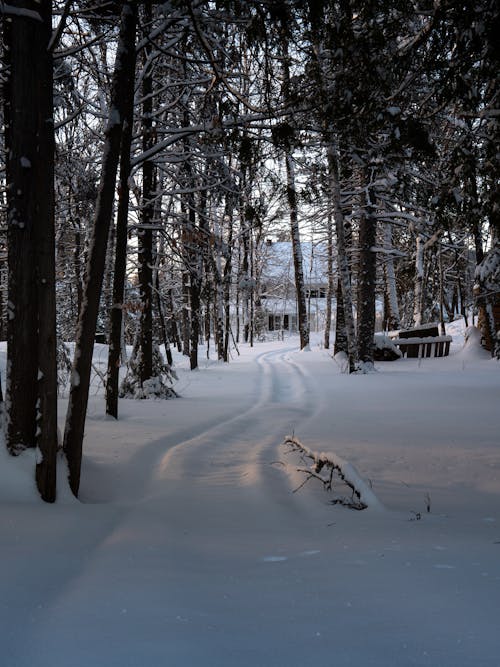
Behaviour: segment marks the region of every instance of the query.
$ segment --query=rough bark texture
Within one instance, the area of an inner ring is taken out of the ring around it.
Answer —
[[[99,190],[88,256],[83,302],[78,324],[71,385],[64,437],[64,450],[68,460],[70,486],[76,497],[79,490],[83,440],[95,333],[105,263],[107,242],[112,215],[116,179],[120,150],[123,121],[126,115],[125,100],[134,75],[135,53],[135,38],[137,15],[136,2],[126,2],[122,9],[119,41],[113,76],[111,95],[111,106],[107,129]]]
[[[5,92],[6,177],[7,189],[9,289],[7,405],[7,440],[10,451],[14,454],[27,447],[38,446],[41,456],[36,468],[37,485],[43,499],[53,503],[56,495],[57,405],[55,301],[54,171],[54,147],[52,57],[48,47],[52,32],[52,12],[50,3],[41,4],[26,0],[12,3],[21,13],[4,22],[5,52],[9,72]],[[33,15],[24,15],[21,10],[30,10]]]
[[[12,454],[28,447],[35,447],[36,412],[37,346],[36,342],[37,312],[30,304],[35,304],[34,264],[35,252],[34,226],[39,214],[38,193],[40,189],[38,179],[43,178],[37,151],[39,136],[41,111],[38,107],[39,97],[44,72],[40,71],[40,62],[37,58],[42,48],[39,22],[29,18],[17,17],[3,21],[6,63],[10,73],[5,86],[5,120],[7,203],[8,274],[9,296],[7,326],[8,355],[6,397],[7,401],[7,443]],[[16,6],[34,10],[36,2],[16,2]]]

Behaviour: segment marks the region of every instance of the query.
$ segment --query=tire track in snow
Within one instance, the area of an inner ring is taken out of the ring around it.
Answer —
[[[230,418],[175,446],[168,451],[161,462],[157,480],[162,487],[172,483],[188,483],[192,480],[208,489],[220,486],[261,486],[263,469],[275,459],[277,448],[285,436],[298,425],[314,417],[319,400],[312,378],[300,365],[291,359],[290,355],[297,348],[287,348],[259,354],[255,359],[257,370],[255,381],[260,388],[260,395],[256,402],[243,412]]]

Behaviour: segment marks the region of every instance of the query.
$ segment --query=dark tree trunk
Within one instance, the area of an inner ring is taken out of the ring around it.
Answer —
[[[342,352],[348,355],[349,348],[348,347],[344,309],[341,280],[339,279],[337,284],[336,297],[336,331],[334,347],[334,354]]]
[[[331,129],[327,129],[326,133],[330,196],[335,224],[337,241],[337,263],[339,275],[339,279],[342,295],[342,309],[345,335],[348,349],[349,369],[350,374],[356,370],[357,356],[357,344],[353,312],[351,279],[347,252],[348,242],[345,221],[341,206],[341,196],[338,159],[335,148]],[[339,322],[337,322],[337,333],[339,329]],[[340,311],[337,305],[337,314]]]
[[[325,320],[324,343],[325,350],[330,348],[330,338],[332,319],[332,303],[334,291],[333,260],[333,238],[332,219],[330,214],[328,218],[327,235],[327,284],[326,303]]]
[[[110,315],[109,347],[106,390],[106,414],[118,418],[119,370],[120,366],[122,336],[124,290],[126,277],[128,216],[129,208],[129,178],[131,170],[131,148],[133,125],[134,99],[134,76],[131,76],[124,101],[124,114],[120,152],[120,164],[119,193],[116,230],[115,257],[113,283],[113,300]],[[135,62],[130,63],[131,71],[135,71]]]
[[[224,336],[223,359],[226,364],[229,360],[229,347],[231,326],[230,313],[231,276],[232,272],[232,254],[233,232],[233,228],[232,211],[226,205],[226,212],[229,223],[229,228],[227,246],[223,276],[224,319]]]
[[[295,287],[297,303],[298,324],[300,340],[300,348],[303,349],[309,345],[309,323],[308,323],[303,266],[303,260],[298,221],[298,210],[293,158],[291,153],[291,149],[289,146],[286,151],[287,191],[287,196],[289,208],[290,228],[292,246],[294,269]]]
[[[366,187],[366,196],[359,223],[359,258],[357,304],[357,333],[359,361],[368,366],[374,364],[375,303],[376,275],[376,253],[373,248],[376,244],[376,221],[372,188]]]
[[[135,59],[135,38],[137,18],[136,2],[132,0],[124,4],[121,15],[120,33],[111,91],[111,106],[107,129],[99,190],[87,264],[84,291],[84,299],[78,323],[71,385],[64,437],[64,448],[68,461],[70,485],[73,492],[77,497],[79,489],[83,441],[95,332],[106,257],[106,250],[113,209],[117,168],[119,159],[123,124],[126,113],[125,103],[128,89],[133,86]]]
[[[172,288],[167,291],[167,322],[169,339],[174,342],[179,352],[183,351],[182,350],[182,344],[180,339],[179,332],[177,324],[176,315],[174,311],[174,301],[172,292]]]
[[[303,259],[298,220],[298,210],[295,171],[295,164],[293,158],[293,144],[290,136],[286,136],[284,143],[284,149],[286,165],[287,187],[287,198],[289,210],[290,230],[293,258],[299,334],[300,340],[300,348],[303,349],[309,345],[310,334],[306,301],[303,267]],[[290,87],[289,46],[285,31],[282,32],[283,66],[283,92],[285,103],[290,104]]]
[[[77,295],[76,313],[75,322],[78,319],[83,298],[82,276],[81,247],[81,238],[82,234],[80,224],[80,220],[78,219],[75,226],[75,244],[73,254],[73,264],[74,268],[76,289]]]
[[[10,452],[16,453],[27,447],[37,446],[42,454],[36,468],[37,486],[44,500],[54,502],[56,493],[57,403],[55,300],[54,170],[53,81],[52,56],[49,46],[52,33],[52,4],[18,0],[12,4],[20,13],[4,21],[5,53],[8,71],[5,93],[6,174],[8,223],[9,314],[7,326],[8,354],[7,401],[7,441]],[[23,14],[23,9],[33,13]]]
[[[190,344],[190,366],[191,370],[198,368],[198,348],[200,333],[200,313],[201,273],[202,265],[201,250],[199,246],[199,239],[195,240],[195,216],[194,201],[190,201],[189,208],[189,227],[192,232],[189,253],[190,277],[190,330],[191,337]]]
[[[153,342],[152,293],[153,271],[153,237],[152,226],[154,215],[154,164],[152,160],[146,160],[142,167],[142,190],[141,227],[138,231],[138,273],[139,291],[141,306],[139,340],[139,376],[141,385],[152,377],[153,371]],[[144,51],[144,68],[142,88],[143,105],[142,110],[142,145],[143,151],[147,151],[153,143],[153,124],[152,120],[153,102],[153,86],[151,64],[148,62],[152,46],[147,46]],[[152,17],[151,5],[146,2],[144,10],[144,19],[145,31],[148,32]]]

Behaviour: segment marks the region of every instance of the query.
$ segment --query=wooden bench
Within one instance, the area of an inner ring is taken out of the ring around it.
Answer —
[[[427,358],[448,356],[452,337],[448,335],[439,335],[438,325],[434,324],[429,324],[410,329],[391,332],[389,335],[392,341],[398,348],[401,352],[403,357],[410,358]]]

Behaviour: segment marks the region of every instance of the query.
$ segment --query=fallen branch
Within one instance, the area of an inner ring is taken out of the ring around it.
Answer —
[[[304,462],[308,459],[314,463],[308,468],[297,468],[297,471],[306,474],[306,478],[293,492],[297,492],[311,479],[318,479],[327,491],[333,491],[333,483],[334,475],[350,488],[352,493],[351,497],[337,496],[331,500],[332,504],[341,504],[350,508],[360,510],[370,507],[380,507],[380,503],[370,487],[351,464],[332,453],[318,453],[309,449],[293,436],[286,436],[282,444],[288,446],[290,450],[299,453]],[[326,475],[321,474],[323,469],[327,471]]]

